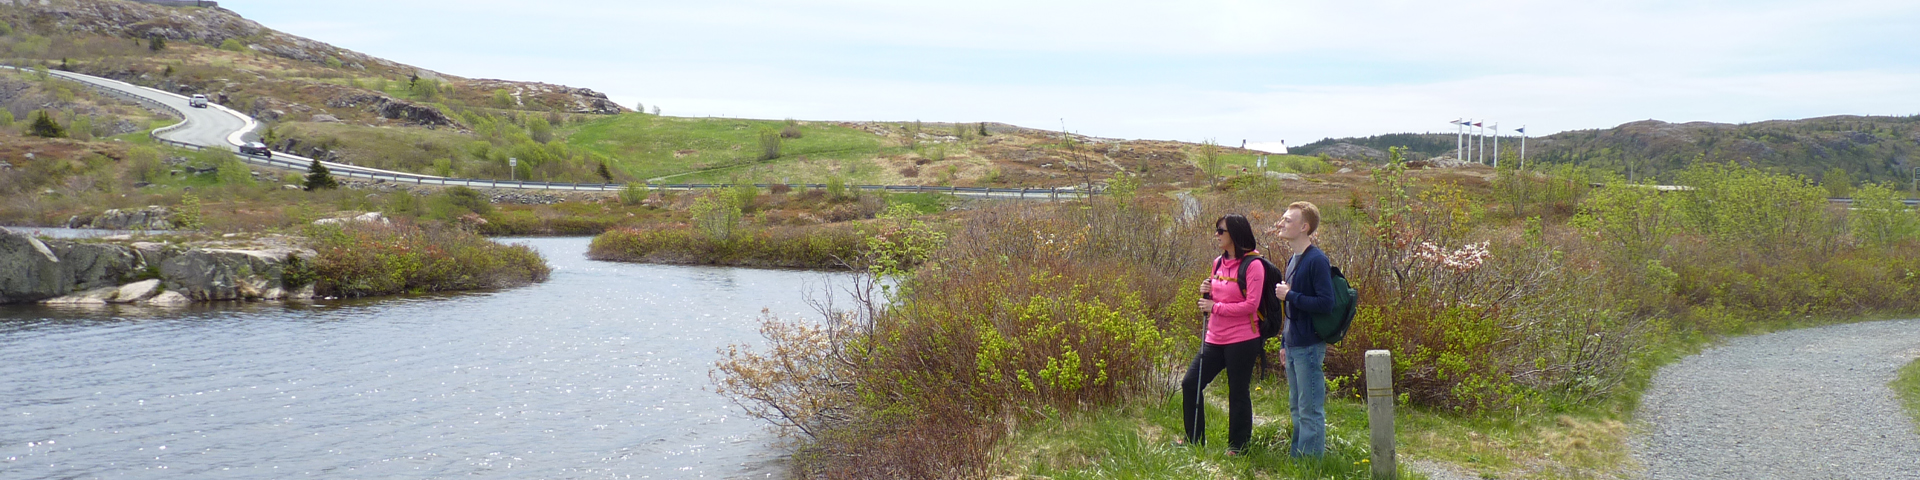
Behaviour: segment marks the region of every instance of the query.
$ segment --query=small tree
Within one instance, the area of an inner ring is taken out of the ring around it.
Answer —
[[[28,131],[32,135],[47,138],[62,138],[67,136],[66,129],[53,120],[49,114],[43,110],[39,110],[34,113],[34,119]]]
[[[661,116],[661,108],[657,104],[651,108],[652,115],[657,116]]]
[[[187,192],[183,196],[178,207],[171,215],[172,223],[178,228],[184,230],[198,230],[204,227],[203,207],[200,198],[192,192]]]
[[[990,133],[988,132],[986,122],[979,122],[978,125],[978,135],[981,137],[985,137],[990,136]]]
[[[759,142],[762,150],[758,160],[771,160],[779,157],[781,153],[781,148],[782,138],[781,134],[770,129],[765,129],[760,132],[758,136]]]
[[[333,189],[339,186],[337,181],[330,175],[330,171],[318,160],[313,160],[309,167],[309,172],[305,178],[304,185],[305,190],[310,191],[321,189]]]
[[[166,49],[167,47],[165,37],[154,35],[149,38],[148,48],[152,51],[158,52]]]
[[[599,177],[603,179],[604,183],[613,183],[613,177],[605,161],[598,162],[597,173]]]
[[[529,137],[534,141],[543,144],[550,143],[553,139],[552,124],[546,119],[536,117],[528,122]]]
[[[1221,165],[1221,153],[1218,144],[1212,139],[1207,139],[1199,146],[1189,150],[1188,156],[1200,166],[1206,175],[1210,186],[1216,185]]]
[[[11,127],[13,124],[15,119],[10,110],[4,108],[0,108],[0,127]]]
[[[648,186],[643,182],[631,182],[626,184],[619,194],[622,203],[629,205],[636,205],[640,204],[646,200],[650,194]]]
[[[1852,196],[1852,188],[1850,176],[1845,170],[1838,167],[1834,167],[1825,172],[1822,176],[1821,181],[1821,186],[1827,190],[1830,198],[1843,198]]]

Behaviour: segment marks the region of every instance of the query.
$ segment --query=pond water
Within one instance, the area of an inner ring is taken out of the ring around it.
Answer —
[[[815,272],[609,263],[585,260],[588,238],[502,239],[532,245],[555,269],[547,283],[502,291],[311,303],[231,303],[180,308],[0,306],[0,478],[433,478],[461,476],[528,478],[783,478],[783,452],[762,421],[743,416],[740,408],[714,392],[708,375],[720,346],[761,343],[757,320],[763,307],[785,318],[814,318],[803,297],[848,277]]]

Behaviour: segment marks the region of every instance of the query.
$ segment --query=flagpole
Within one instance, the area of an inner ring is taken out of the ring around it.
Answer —
[[[1458,119],[1449,123],[1456,124],[1457,129],[1456,142],[1456,160],[1464,161],[1464,128],[1463,119]]]
[[[1493,128],[1494,136],[1493,163],[1492,165],[1497,168],[1499,159],[1498,156],[1499,151],[1498,149],[1500,136],[1499,135],[1498,124],[1496,123]]]
[[[1522,134],[1522,141],[1520,153],[1520,168],[1524,171],[1525,163],[1525,148],[1527,136],[1525,132],[1525,127],[1524,125],[1516,131]]]
[[[1478,135],[1479,147],[1479,155],[1478,162],[1482,164],[1486,164],[1486,139],[1484,122],[1476,122],[1475,126],[1479,131]]]

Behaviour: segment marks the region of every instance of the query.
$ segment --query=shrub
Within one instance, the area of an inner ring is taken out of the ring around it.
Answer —
[[[757,136],[761,150],[758,160],[768,160],[779,158],[781,153],[782,134],[768,129],[759,132]]]
[[[545,281],[551,270],[537,251],[525,245],[507,245],[494,242],[478,235],[450,228],[422,228],[402,223],[390,225],[360,222],[341,224],[308,226],[306,235],[313,240],[317,255],[312,263],[318,294],[348,297],[505,287]]]
[[[221,43],[219,47],[220,49],[234,52],[245,52],[246,46],[236,38],[228,38]]]
[[[1887,246],[1899,241],[1920,237],[1920,220],[1914,210],[1901,201],[1896,190],[1880,184],[1867,184],[1854,191],[1852,210],[1848,213],[1853,239],[1874,246]]]
[[[1025,418],[1040,410],[1084,408],[1169,386],[1176,342],[1168,305],[1186,279],[1148,273],[1168,271],[1163,263],[1200,263],[1200,255],[1161,255],[1178,249],[1160,249],[1195,229],[1167,229],[1154,210],[1101,201],[1088,208],[1020,205],[998,208],[970,217],[949,242],[942,230],[918,218],[907,203],[890,207],[861,257],[868,267],[849,311],[820,304],[827,321],[794,323],[768,318],[763,328],[773,347],[763,352],[733,346],[713,373],[721,389],[752,412],[813,439],[796,454],[797,468],[811,475],[896,475],[929,470],[943,476],[977,474],[1004,418]],[[949,434],[928,437],[914,433],[934,427]],[[927,462],[926,452],[949,452],[938,462]],[[1095,232],[1129,232],[1103,239]]]
[[[318,160],[313,160],[310,164],[308,172],[303,181],[303,188],[308,191],[331,189],[337,188],[339,185],[336,179],[332,177],[329,170]]]
[[[801,138],[802,134],[798,121],[789,118],[785,121],[785,125],[780,132],[779,137],[787,139],[796,139]]]
[[[154,35],[149,38],[148,46],[151,51],[159,51],[167,49],[166,38],[158,35]]]
[[[36,110],[33,115],[34,119],[29,127],[28,134],[46,138],[63,138],[67,136],[66,129],[53,120],[49,114],[43,110]]]
[[[639,205],[647,199],[650,193],[649,189],[646,183],[642,182],[628,182],[622,189],[619,194],[622,202],[627,205]]]

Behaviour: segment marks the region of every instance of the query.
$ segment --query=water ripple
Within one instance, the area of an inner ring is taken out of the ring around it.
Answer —
[[[583,260],[587,239],[514,239],[535,246],[556,266],[551,282],[503,291],[307,304],[224,304],[179,308],[109,307],[100,308],[0,307],[0,379],[0,473],[7,478],[257,478],[286,476],[428,478],[462,475],[547,478],[779,477],[783,467],[764,427],[711,390],[707,376],[719,346],[758,343],[756,318],[764,307],[791,318],[804,312],[803,290],[820,288],[820,273],[617,264]]]

